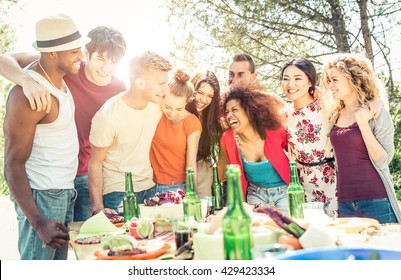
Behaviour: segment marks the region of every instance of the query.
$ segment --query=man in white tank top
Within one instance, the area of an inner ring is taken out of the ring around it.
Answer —
[[[51,93],[50,101],[52,104],[50,112],[32,110],[20,86],[15,86],[10,90],[7,102],[4,122],[5,142],[5,177],[15,204],[19,225],[19,236],[18,247],[22,259],[67,259],[68,245],[68,234],[67,223],[72,220],[73,208],[76,195],[73,182],[76,174],[78,162],[78,143],[77,134],[74,118],[74,103],[70,92],[63,80],[63,76],[69,73],[74,74],[78,72],[83,55],[81,48],[91,40],[81,35],[72,19],[65,15],[60,14],[40,19],[36,25],[36,40],[32,46],[41,53],[40,59],[27,67],[26,72],[41,85],[47,87]]]

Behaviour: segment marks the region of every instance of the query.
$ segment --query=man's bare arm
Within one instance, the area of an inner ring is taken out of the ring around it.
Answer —
[[[46,115],[44,111],[39,112],[31,110],[27,99],[25,98],[21,87],[17,86],[11,90],[7,105],[7,109],[4,121],[5,149],[5,165],[4,170],[6,181],[15,200],[42,241],[53,248],[58,248],[63,246],[68,240],[68,229],[59,221],[47,220],[41,215],[33,198],[25,167],[25,163],[29,159],[32,149],[36,126]]]
[[[88,186],[92,207],[92,211],[96,212],[104,210],[107,212],[115,212],[108,209],[106,211],[104,208],[102,196],[103,194],[103,163],[106,157],[109,147],[97,147],[91,144],[91,148],[90,157],[88,165]]]
[[[51,106],[51,99],[49,90],[45,87],[39,84],[21,69],[36,60],[40,58],[40,54],[24,53],[17,53],[15,54],[6,54],[0,55],[0,75],[14,83],[22,87],[25,95],[28,99],[32,110],[36,110],[38,111],[45,110],[47,113],[50,112]]]

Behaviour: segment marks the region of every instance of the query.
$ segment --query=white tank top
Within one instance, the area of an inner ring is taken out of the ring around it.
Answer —
[[[59,189],[70,189],[74,187],[74,180],[76,176],[78,164],[78,155],[79,147],[76,127],[74,118],[75,108],[73,99],[69,89],[65,93],[54,87],[42,76],[36,72],[31,70],[26,70],[27,73],[40,84],[48,88],[53,96],[57,98],[59,102],[59,113],[57,118],[54,122],[46,124],[38,124],[36,128],[31,155],[25,165],[27,174],[31,187],[38,190]]]

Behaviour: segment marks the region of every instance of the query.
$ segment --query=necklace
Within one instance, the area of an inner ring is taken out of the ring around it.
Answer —
[[[40,60],[38,60],[38,64],[39,66],[46,76],[51,85],[56,88],[64,92],[66,92],[66,88],[63,79],[62,82],[61,88],[59,88],[55,86],[50,78],[47,73],[42,66],[40,62]]]
[[[239,140],[239,135],[235,133],[235,140],[238,147],[238,149],[241,145],[240,141]]]

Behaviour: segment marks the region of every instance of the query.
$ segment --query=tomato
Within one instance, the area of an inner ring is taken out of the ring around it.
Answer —
[[[292,235],[281,235],[278,239],[278,243],[280,244],[284,244],[292,246],[295,250],[302,249],[302,246],[297,238]]]

